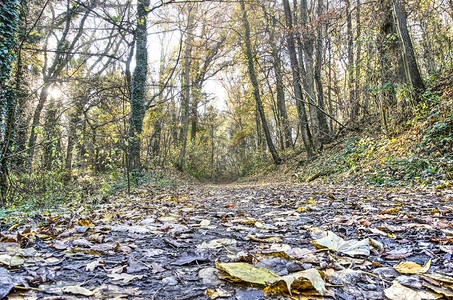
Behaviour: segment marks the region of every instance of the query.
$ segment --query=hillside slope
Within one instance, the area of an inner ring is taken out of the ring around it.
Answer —
[[[331,144],[326,146],[324,150],[315,160],[307,162],[304,153],[289,155],[285,163],[279,167],[271,166],[261,173],[246,179],[256,181],[285,181],[294,180],[304,182],[320,181],[327,182],[360,183],[376,185],[395,186],[408,185],[412,186],[427,185],[439,187],[450,187],[453,180],[453,70],[440,76],[432,86],[425,93],[421,102],[414,110],[413,116],[409,121],[395,125],[388,138],[383,134],[375,117],[367,121],[368,126],[362,126],[360,131],[350,130]]]

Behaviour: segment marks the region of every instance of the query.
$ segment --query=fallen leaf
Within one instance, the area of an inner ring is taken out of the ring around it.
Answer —
[[[222,263],[216,262],[216,266],[219,270],[224,271],[227,275],[222,277],[233,282],[244,282],[259,286],[264,288],[270,282],[280,277],[276,275],[271,271],[267,269],[255,267],[249,264],[240,262],[232,263]]]
[[[196,262],[205,262],[209,260],[207,257],[202,256],[198,255],[184,253],[186,254],[183,255],[174,262],[171,264],[179,266],[186,265]]]
[[[296,291],[310,289],[315,289],[322,295],[326,294],[325,284],[320,272],[315,269],[311,269],[294,273],[284,276],[278,276],[268,269],[264,268],[255,267],[247,263],[238,262],[236,263],[222,263],[216,262],[216,267],[220,270],[226,273],[221,277],[232,282],[238,282],[251,284],[259,287],[264,288],[264,292],[276,293],[287,292],[292,293],[292,291]]]
[[[358,222],[360,223],[360,224],[364,226],[370,226],[371,224],[371,222],[365,219]]]
[[[94,261],[87,264],[85,268],[88,271],[94,271],[97,267],[102,266],[105,264],[101,259],[98,259]]]
[[[375,234],[377,234],[383,236],[387,236],[389,235],[385,232],[379,229],[375,228],[369,228],[369,231]]]
[[[419,300],[423,299],[421,297],[416,291],[409,288],[405,287],[402,285],[397,281],[393,281],[393,283],[391,287],[384,290],[384,294],[388,299],[393,300]]]
[[[356,283],[360,278],[363,272],[350,269],[346,269],[337,271],[330,269],[331,270],[327,276],[327,271],[326,274],[326,278],[331,284],[336,285],[340,285],[347,284],[351,285]]]
[[[73,246],[88,248],[89,248],[94,245],[93,244],[87,240],[85,239],[76,239],[78,240],[74,240],[72,243]]]
[[[58,250],[64,250],[68,248],[69,247],[68,243],[60,241],[55,241],[53,245],[54,248]]]
[[[354,240],[350,240],[346,241],[337,236],[334,232],[328,231],[325,236],[319,239],[312,241],[312,244],[319,248],[326,248],[333,251],[342,253],[351,256],[355,256],[359,255],[368,256],[370,255],[370,243],[369,239],[364,239],[360,241]]]
[[[267,243],[278,243],[282,242],[282,238],[279,236],[261,237],[257,237],[256,235],[250,234],[246,236],[248,237],[247,238],[254,241],[258,242]]]
[[[257,221],[256,223],[255,221],[255,227],[262,229],[265,228],[265,224],[261,222]]]
[[[453,278],[451,277],[441,275],[433,274],[425,274],[424,276],[431,278],[438,281],[444,282],[449,284],[453,284]]]
[[[0,299],[2,299],[8,295],[15,285],[16,286],[21,285],[21,280],[18,278],[13,277],[10,272],[6,269],[2,267],[0,267]]]
[[[439,294],[443,295],[451,299],[452,296],[453,298],[453,292],[450,288],[441,286],[442,287],[438,287],[436,286],[425,282],[424,285],[426,287],[427,287],[436,293]],[[440,298],[442,298],[441,296]]]
[[[166,270],[163,266],[164,265],[155,262],[151,263],[152,271],[153,275],[154,274],[162,272]]]
[[[132,249],[130,247],[123,245],[121,245],[118,241],[117,243],[113,250],[116,252],[119,252],[128,253],[132,252]]]
[[[101,219],[99,220],[106,223],[107,223],[111,221],[113,217],[113,214],[108,214],[108,215]]]
[[[93,296],[94,294],[94,292],[82,287],[78,286],[67,286],[62,289],[62,292],[70,294],[86,296],[86,297]]]
[[[199,226],[203,227],[208,226],[209,226],[211,222],[208,220],[202,220],[199,224]]]
[[[77,220],[76,225],[86,227],[94,227],[94,224],[92,223],[87,219],[82,219],[78,221]]]
[[[225,298],[233,296],[232,295],[232,293],[224,290],[222,288],[218,288],[214,290],[212,289],[208,289],[204,292],[209,296],[209,299]]]
[[[409,261],[402,262],[397,265],[394,265],[393,268],[400,273],[405,274],[421,274],[425,273],[429,270],[431,262],[431,258],[423,267],[420,265],[416,263]]]
[[[88,236],[87,240],[91,242],[100,243],[102,243],[104,239],[104,235],[100,233],[96,233],[94,234],[93,234],[89,236]]]
[[[115,281],[121,281],[126,284],[136,279],[141,279],[145,276],[143,275],[132,275],[125,273],[118,274],[114,273],[112,274],[108,274],[107,276],[111,278]]]
[[[23,264],[24,264],[25,260],[19,256],[16,255],[12,256],[5,254],[1,255],[0,256],[0,263],[10,267],[17,267]]]
[[[325,287],[325,283],[321,276],[321,272],[313,268],[310,269],[290,274],[285,276],[279,277],[270,282],[269,281],[270,285],[263,290],[267,293],[283,292],[287,292],[290,294],[295,291],[299,291],[312,289],[316,289],[321,295],[325,295],[327,291]]]
[[[199,249],[210,249],[219,248],[224,246],[233,245],[237,243],[237,241],[233,239],[217,239],[207,242],[203,242],[202,244],[195,246]]]

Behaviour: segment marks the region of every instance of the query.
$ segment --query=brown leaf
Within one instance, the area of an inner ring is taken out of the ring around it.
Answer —
[[[116,252],[122,252],[127,254],[132,252],[132,249],[130,247],[123,245],[121,245],[118,241],[114,249],[112,249]]]

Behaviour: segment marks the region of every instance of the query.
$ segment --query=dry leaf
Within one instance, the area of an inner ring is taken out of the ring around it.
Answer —
[[[420,265],[416,263],[409,261],[402,262],[397,265],[394,265],[393,268],[400,273],[405,274],[421,274],[425,273],[429,270],[431,262],[431,258],[423,267]]]
[[[228,275],[223,277],[234,282],[244,282],[263,287],[267,286],[270,281],[280,278],[271,271],[267,269],[255,267],[249,264],[240,262],[234,263],[222,263],[216,262],[216,267],[221,270],[227,273]]]
[[[327,291],[325,287],[325,283],[321,276],[321,272],[313,268],[306,270],[284,276],[278,278],[272,281],[269,286],[264,289],[265,293],[269,292],[273,293],[278,292],[289,292],[290,295],[293,292],[311,289],[316,289],[321,295],[325,295]]]
[[[136,279],[141,279],[145,276],[143,275],[132,275],[125,273],[118,274],[114,273],[115,274],[108,274],[107,276],[111,278],[115,281],[121,281],[126,284]]]
[[[94,294],[94,292],[82,287],[78,286],[67,286],[62,289],[62,292],[70,294],[86,296],[87,297],[93,296]]]
[[[422,299],[420,295],[416,291],[409,288],[405,287],[402,285],[397,281],[393,281],[393,283],[391,287],[384,290],[384,294],[388,299],[393,300],[420,300]]]
[[[333,251],[342,253],[351,256],[359,256],[357,255],[370,256],[370,243],[369,239],[364,239],[360,241],[354,240],[350,240],[346,241],[339,237],[334,233],[330,231],[327,231],[324,237],[312,241],[312,244],[319,248],[326,248]]]
[[[99,266],[103,266],[105,263],[100,259],[98,259],[94,261],[87,264],[85,268],[88,271],[93,271]]]
[[[233,245],[237,243],[237,241],[233,239],[217,239],[207,242],[203,242],[202,244],[195,246],[199,249],[209,249],[220,248],[224,246]]]
[[[24,264],[25,260],[19,256],[16,255],[12,256],[5,254],[1,255],[0,256],[0,263],[10,267],[17,267],[23,264]]]

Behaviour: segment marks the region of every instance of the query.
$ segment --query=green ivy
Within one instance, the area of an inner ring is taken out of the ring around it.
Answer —
[[[7,174],[6,158],[11,149],[11,142],[13,134],[13,125],[15,109],[15,101],[16,95],[15,90],[9,83],[10,78],[13,73],[13,67],[16,57],[15,49],[16,49],[17,30],[19,18],[19,0],[4,0],[0,8],[0,192],[1,194],[0,205],[5,196],[7,187],[6,182],[6,172]]]

